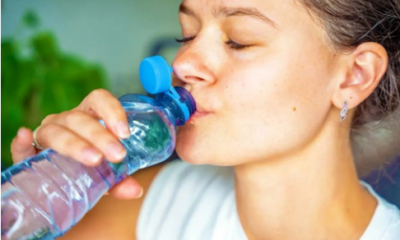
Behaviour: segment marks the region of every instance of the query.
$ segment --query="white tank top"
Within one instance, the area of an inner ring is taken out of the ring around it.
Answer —
[[[146,196],[140,212],[137,228],[137,240],[246,240],[247,238],[244,232],[237,214],[234,187],[234,176],[233,169],[228,167],[219,167],[207,165],[193,165],[180,161],[174,161],[167,164],[155,178]],[[378,196],[368,184],[361,182],[378,201],[378,206],[368,227],[360,240],[400,240],[400,211],[393,205]]]

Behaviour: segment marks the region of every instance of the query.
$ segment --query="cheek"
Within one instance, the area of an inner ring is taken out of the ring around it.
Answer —
[[[226,126],[230,128],[228,139],[236,139],[237,144],[232,147],[246,146],[250,150],[260,153],[271,153],[275,151],[282,151],[302,145],[309,141],[320,129],[330,108],[329,94],[325,80],[318,77],[320,73],[318,69],[295,63],[284,63],[280,61],[278,65],[273,62],[264,62],[263,66],[268,66],[268,68],[248,68],[241,74],[236,73],[237,85],[231,84],[227,95],[236,97],[224,100],[229,103],[230,112],[226,119]],[[292,66],[290,70],[283,66]]]
[[[305,62],[301,57],[294,59],[289,52],[287,56],[279,56],[273,59],[258,59],[254,62],[234,64],[222,74],[220,79],[213,89],[214,94],[219,101],[223,103],[221,108],[212,116],[196,123],[182,128],[178,134],[177,150],[179,155],[186,161],[193,163],[204,163],[220,165],[235,165],[251,161],[255,161],[280,155],[303,146],[312,140],[321,128],[330,107],[329,93],[326,80],[320,77],[325,70],[323,66],[309,62]],[[284,50],[279,52],[285,54]]]
[[[216,156],[223,153],[224,150],[221,147],[226,136],[223,132],[226,128],[220,125],[226,121],[222,121],[217,116],[210,116],[209,119],[205,118],[193,124],[187,124],[179,129],[177,135],[176,151],[182,160],[195,164],[202,164],[206,163],[219,165],[218,163],[223,156]]]
[[[277,156],[292,149],[300,147],[310,140],[315,135],[322,124],[324,118],[315,113],[327,106],[313,106],[313,101],[303,97],[299,88],[295,92],[291,92],[285,87],[278,84],[272,89],[258,89],[248,85],[236,89],[233,85],[221,91],[230,96],[237,96],[224,103],[224,109],[209,117],[197,122],[193,125],[189,124],[179,130],[177,140],[177,152],[182,159],[193,164],[236,165],[251,161],[256,161]],[[243,94],[249,90],[252,94]]]

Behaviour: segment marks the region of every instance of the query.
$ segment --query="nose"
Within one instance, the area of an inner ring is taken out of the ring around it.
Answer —
[[[207,54],[205,48],[201,49],[197,49],[200,47],[195,41],[188,46],[182,46],[186,49],[182,49],[179,52],[172,65],[174,73],[181,85],[188,85],[190,89],[196,85],[203,85],[212,84],[217,80],[212,70],[210,61],[207,61]]]

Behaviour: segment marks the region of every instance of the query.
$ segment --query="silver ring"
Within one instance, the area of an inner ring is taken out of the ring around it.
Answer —
[[[37,130],[42,126],[38,126],[35,130],[34,128],[33,135],[33,137],[32,146],[36,148],[37,149],[42,150],[46,149],[40,145],[37,141],[36,136]]]

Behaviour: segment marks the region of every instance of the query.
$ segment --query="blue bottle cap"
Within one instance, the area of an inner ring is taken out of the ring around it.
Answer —
[[[153,94],[157,94],[163,92],[169,91],[171,87],[172,83],[172,69],[164,59],[160,56],[155,56],[146,58],[141,62],[139,70],[139,74],[141,82],[144,88],[148,93]]]
[[[169,101],[174,102],[181,112],[183,116],[183,121],[178,122],[178,125],[182,125],[189,120],[190,116],[193,115],[196,110],[196,105],[194,99],[188,91],[181,87],[172,87],[172,74],[173,70],[164,59],[160,56],[154,56],[146,58],[141,62],[139,70],[140,79],[143,86],[146,91],[151,94],[156,94],[160,96],[168,96]]]

